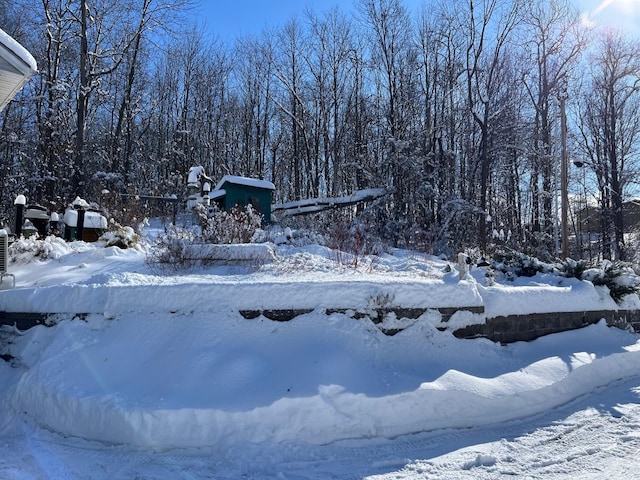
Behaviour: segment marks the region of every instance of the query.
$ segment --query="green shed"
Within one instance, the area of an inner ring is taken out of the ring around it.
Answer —
[[[271,221],[271,212],[272,194],[275,189],[274,184],[268,181],[239,176],[225,175],[218,183],[214,189],[210,193],[210,199],[220,205],[223,209],[228,210],[237,205],[243,206],[251,205],[263,215],[264,223],[268,225]]]

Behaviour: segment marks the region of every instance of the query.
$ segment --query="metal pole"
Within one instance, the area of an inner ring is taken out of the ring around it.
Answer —
[[[560,97],[561,123],[561,218],[562,230],[561,234],[562,248],[562,258],[565,259],[569,257],[568,208],[568,170],[567,147],[567,127],[565,103],[566,95],[563,91]]]

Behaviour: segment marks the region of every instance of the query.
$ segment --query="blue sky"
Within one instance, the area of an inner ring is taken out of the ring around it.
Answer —
[[[198,18],[203,20],[212,34],[220,35],[221,39],[230,41],[245,35],[259,35],[265,27],[280,27],[295,15],[302,17],[307,6],[317,13],[322,13],[337,5],[344,12],[352,10],[355,0],[224,0],[202,0],[198,12]],[[586,24],[592,22],[619,25],[628,29],[633,28],[636,33],[640,32],[640,0],[573,0],[574,4],[583,12]],[[404,0],[405,6],[411,11],[416,11],[422,0]]]
[[[231,40],[248,34],[257,35],[266,27],[278,27],[283,25],[294,15],[301,16],[307,6],[315,12],[323,12],[338,4],[341,9],[350,7],[351,3],[341,2],[334,0],[224,0],[202,0],[201,10],[208,29],[213,33],[218,35],[223,39]]]
[[[264,27],[280,27],[295,15],[302,17],[307,7],[317,13],[322,13],[337,5],[343,12],[351,11],[355,2],[351,0],[237,0],[226,1],[214,0],[201,0],[201,6],[199,10],[202,14],[202,19],[206,21],[207,27],[212,33],[217,34],[223,39],[230,40],[248,34],[259,35]],[[422,0],[404,0],[404,4],[411,9],[420,4]]]
[[[587,23],[595,22],[619,27],[632,32],[636,35],[640,35],[640,0],[573,0],[573,3],[578,6],[584,15],[583,17]]]

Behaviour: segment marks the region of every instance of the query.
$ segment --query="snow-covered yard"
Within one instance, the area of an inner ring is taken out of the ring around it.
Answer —
[[[2,328],[0,353],[14,357],[12,362],[0,362],[0,479],[90,478],[95,479],[367,478],[386,479],[457,478],[623,478],[640,465],[640,344],[637,334],[607,327],[604,323],[505,347],[485,339],[461,340],[444,331],[437,312],[404,323],[404,331],[389,337],[370,321],[354,314],[383,304],[430,307],[483,305],[491,314],[611,308],[611,299],[589,283],[540,274],[525,281],[487,286],[480,271],[462,280],[442,260],[402,251],[359,260],[357,269],[339,261],[335,252],[321,246],[277,246],[275,261],[259,265],[219,265],[182,274],[162,275],[147,265],[145,248],[124,250],[80,243],[51,243],[48,260],[10,265],[17,287],[0,292],[0,311],[60,312],[57,325],[20,332]],[[313,309],[289,322],[274,322],[261,316],[247,321],[238,311],[285,307]],[[70,318],[65,312],[88,313],[84,319]],[[338,307],[345,311],[327,314],[325,309]]]

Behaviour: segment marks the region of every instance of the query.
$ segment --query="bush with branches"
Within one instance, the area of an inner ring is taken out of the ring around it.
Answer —
[[[194,251],[193,246],[200,238],[198,232],[193,228],[170,227],[161,234],[157,236],[147,252],[147,263],[151,266],[158,269],[162,274],[167,270],[174,273],[181,270],[187,270],[202,262],[206,262],[206,259],[196,258]]]
[[[250,243],[256,239],[256,236],[261,234],[262,215],[258,212],[249,204],[245,207],[235,206],[229,212],[220,209],[216,206],[208,208],[198,204],[195,209],[202,230],[201,238],[205,243],[223,244]]]
[[[245,208],[235,207],[229,212],[213,207],[207,208],[201,204],[194,208],[201,228],[170,228],[156,238],[149,250],[147,258],[147,263],[161,271],[168,270],[173,272],[190,269],[195,267],[212,265],[219,260],[220,251],[209,248],[211,244],[224,245],[252,243],[262,239],[264,232],[261,228],[262,216],[249,205]]]
[[[618,261],[612,262],[604,260],[600,268],[592,268],[585,270],[580,279],[591,281],[594,285],[607,287],[610,295],[618,304],[627,295],[637,293],[640,289],[640,278],[634,271],[630,263]]]
[[[600,266],[591,264],[585,260],[574,260],[569,258],[562,262],[557,264],[546,263],[522,253],[513,251],[502,251],[493,255],[492,265],[494,269],[503,273],[507,279],[513,280],[519,276],[531,277],[538,273],[555,273],[565,277],[588,281],[597,286],[606,286],[611,297],[618,303],[627,295],[640,292],[640,278],[633,269],[631,264],[625,262],[604,260]]]
[[[554,271],[555,267],[551,264],[543,262],[535,257],[516,251],[508,249],[502,249],[495,252],[492,259],[492,265],[495,270],[504,274],[507,279],[513,280],[517,277],[532,277],[539,273],[550,273]]]
[[[46,260],[57,259],[69,252],[70,248],[68,244],[62,238],[54,236],[49,236],[43,239],[38,238],[37,234],[26,238],[22,237],[11,244],[8,249],[8,259],[15,264],[27,264],[35,260],[45,261]]]
[[[124,249],[135,247],[139,242],[140,238],[133,228],[128,226],[123,226],[115,222],[113,222],[110,230],[106,232],[100,237],[100,241],[104,242],[104,246],[107,247],[115,246]]]
[[[566,258],[560,265],[560,271],[562,276],[569,278],[573,278],[582,279],[585,272],[590,266],[589,262],[583,259],[575,260],[570,258]]]
[[[336,251],[338,263],[343,264],[349,263],[354,267],[358,267],[360,258],[369,255],[377,256],[384,252],[385,248],[381,241],[375,236],[371,234],[367,224],[357,219],[350,223],[345,221],[334,224],[329,234],[328,242],[328,246]]]

